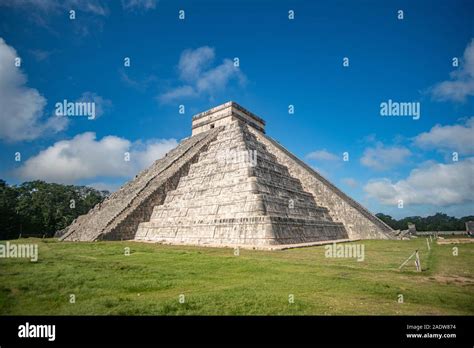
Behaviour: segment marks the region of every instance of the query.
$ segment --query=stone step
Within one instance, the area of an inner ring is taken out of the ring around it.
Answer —
[[[332,221],[327,209],[317,205],[312,195],[304,190],[300,181],[290,175],[287,167],[278,162],[276,157],[268,151],[245,126],[234,123],[222,131],[199,156],[199,160],[191,165],[188,174],[181,178],[175,190],[169,192],[163,204],[155,207],[149,221],[139,224],[137,239],[144,240],[160,240],[164,239],[185,241],[187,235],[190,242],[194,238],[224,238],[250,242],[255,239],[268,237],[268,229],[272,229],[287,241],[289,237],[284,235],[289,227],[300,229],[302,234],[293,238],[309,241],[319,238],[310,229],[321,229],[327,231],[321,235],[332,235],[339,238],[347,236],[343,225]],[[238,163],[224,157],[230,153],[246,152],[257,150],[256,164],[252,166],[249,157]],[[258,219],[259,223],[265,226],[260,230],[254,225],[254,235],[248,234],[248,222],[243,222],[247,218]],[[222,156],[227,160],[222,163]]]

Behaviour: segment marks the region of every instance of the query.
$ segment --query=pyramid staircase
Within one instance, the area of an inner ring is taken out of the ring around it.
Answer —
[[[274,155],[270,154],[248,129],[248,125],[239,121],[233,121],[211,142],[206,151],[201,153],[197,162],[192,164],[188,174],[181,178],[176,190],[168,193],[163,205],[156,206],[149,222],[140,223],[135,239],[176,244],[249,245],[296,244],[348,238],[347,233],[342,223],[332,221],[328,209],[317,205],[312,195],[304,190],[299,180],[291,177],[286,167],[278,163]]]
[[[127,183],[101,203],[97,204],[88,214],[80,216],[70,225],[60,239],[68,241],[80,241],[133,239],[139,223],[149,219],[154,206],[162,204],[168,192],[176,187],[181,176],[186,174],[191,163],[197,160],[199,154],[217,135],[220,129],[213,129],[184,140],[164,157],[156,161],[147,169],[138,174],[135,179]]]
[[[257,246],[296,246],[335,241],[377,238],[394,238],[393,230],[361,205],[352,199],[270,137],[265,134],[265,121],[234,102],[228,102],[193,117],[192,136],[184,140],[174,149],[86,214],[75,220],[59,239],[69,241],[84,241],[134,239],[139,241],[220,246],[228,245]]]

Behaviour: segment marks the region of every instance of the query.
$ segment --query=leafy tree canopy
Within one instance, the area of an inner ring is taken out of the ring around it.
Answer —
[[[5,181],[0,180],[0,239],[18,238],[19,234],[26,235],[40,235],[53,236],[56,231],[64,228],[80,215],[84,214],[108,196],[109,191],[99,191],[89,187],[57,184],[40,181],[25,182],[20,185],[9,186]]]
[[[437,213],[434,215],[425,217],[415,216],[407,217],[397,220],[388,215],[378,213],[376,216],[394,229],[404,230],[408,229],[408,223],[414,223],[417,231],[457,231],[466,230],[465,222],[470,221],[474,221],[474,215],[466,216],[461,218],[451,217],[446,214],[441,213]]]

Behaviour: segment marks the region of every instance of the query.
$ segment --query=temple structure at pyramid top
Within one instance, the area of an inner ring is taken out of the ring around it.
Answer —
[[[277,248],[310,245],[328,242],[375,238],[393,238],[393,230],[361,205],[352,199],[270,137],[265,134],[265,121],[236,103],[229,102],[195,115],[192,120],[192,136],[183,140],[180,144],[90,211],[73,222],[61,236],[62,240],[79,241],[135,239],[139,241],[216,246],[238,246],[256,248]]]
[[[240,121],[264,133],[265,133],[265,121],[233,101],[230,101],[226,103],[200,113],[193,116],[192,127],[192,136],[219,126],[225,126],[234,121]]]

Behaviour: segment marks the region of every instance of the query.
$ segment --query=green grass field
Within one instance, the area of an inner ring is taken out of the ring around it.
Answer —
[[[14,243],[39,243],[39,260],[34,263],[26,259],[0,258],[0,315],[271,315],[449,315],[474,315],[474,244],[458,244],[459,256],[452,256],[453,245],[433,245],[429,253],[424,238],[407,241],[361,241],[365,246],[365,260],[326,258],[324,246],[278,251],[240,250],[240,255],[235,257],[233,249],[174,246],[128,242],[70,243],[28,238],[9,242]],[[397,267],[416,249],[420,249],[423,272],[416,272],[412,261],[400,272]],[[130,247],[130,256],[125,256],[124,247]],[[75,294],[76,302],[70,303],[70,294]],[[398,303],[399,294],[403,295],[404,303]],[[183,304],[179,301],[181,293],[185,296]],[[294,295],[294,303],[289,303],[290,295]]]

